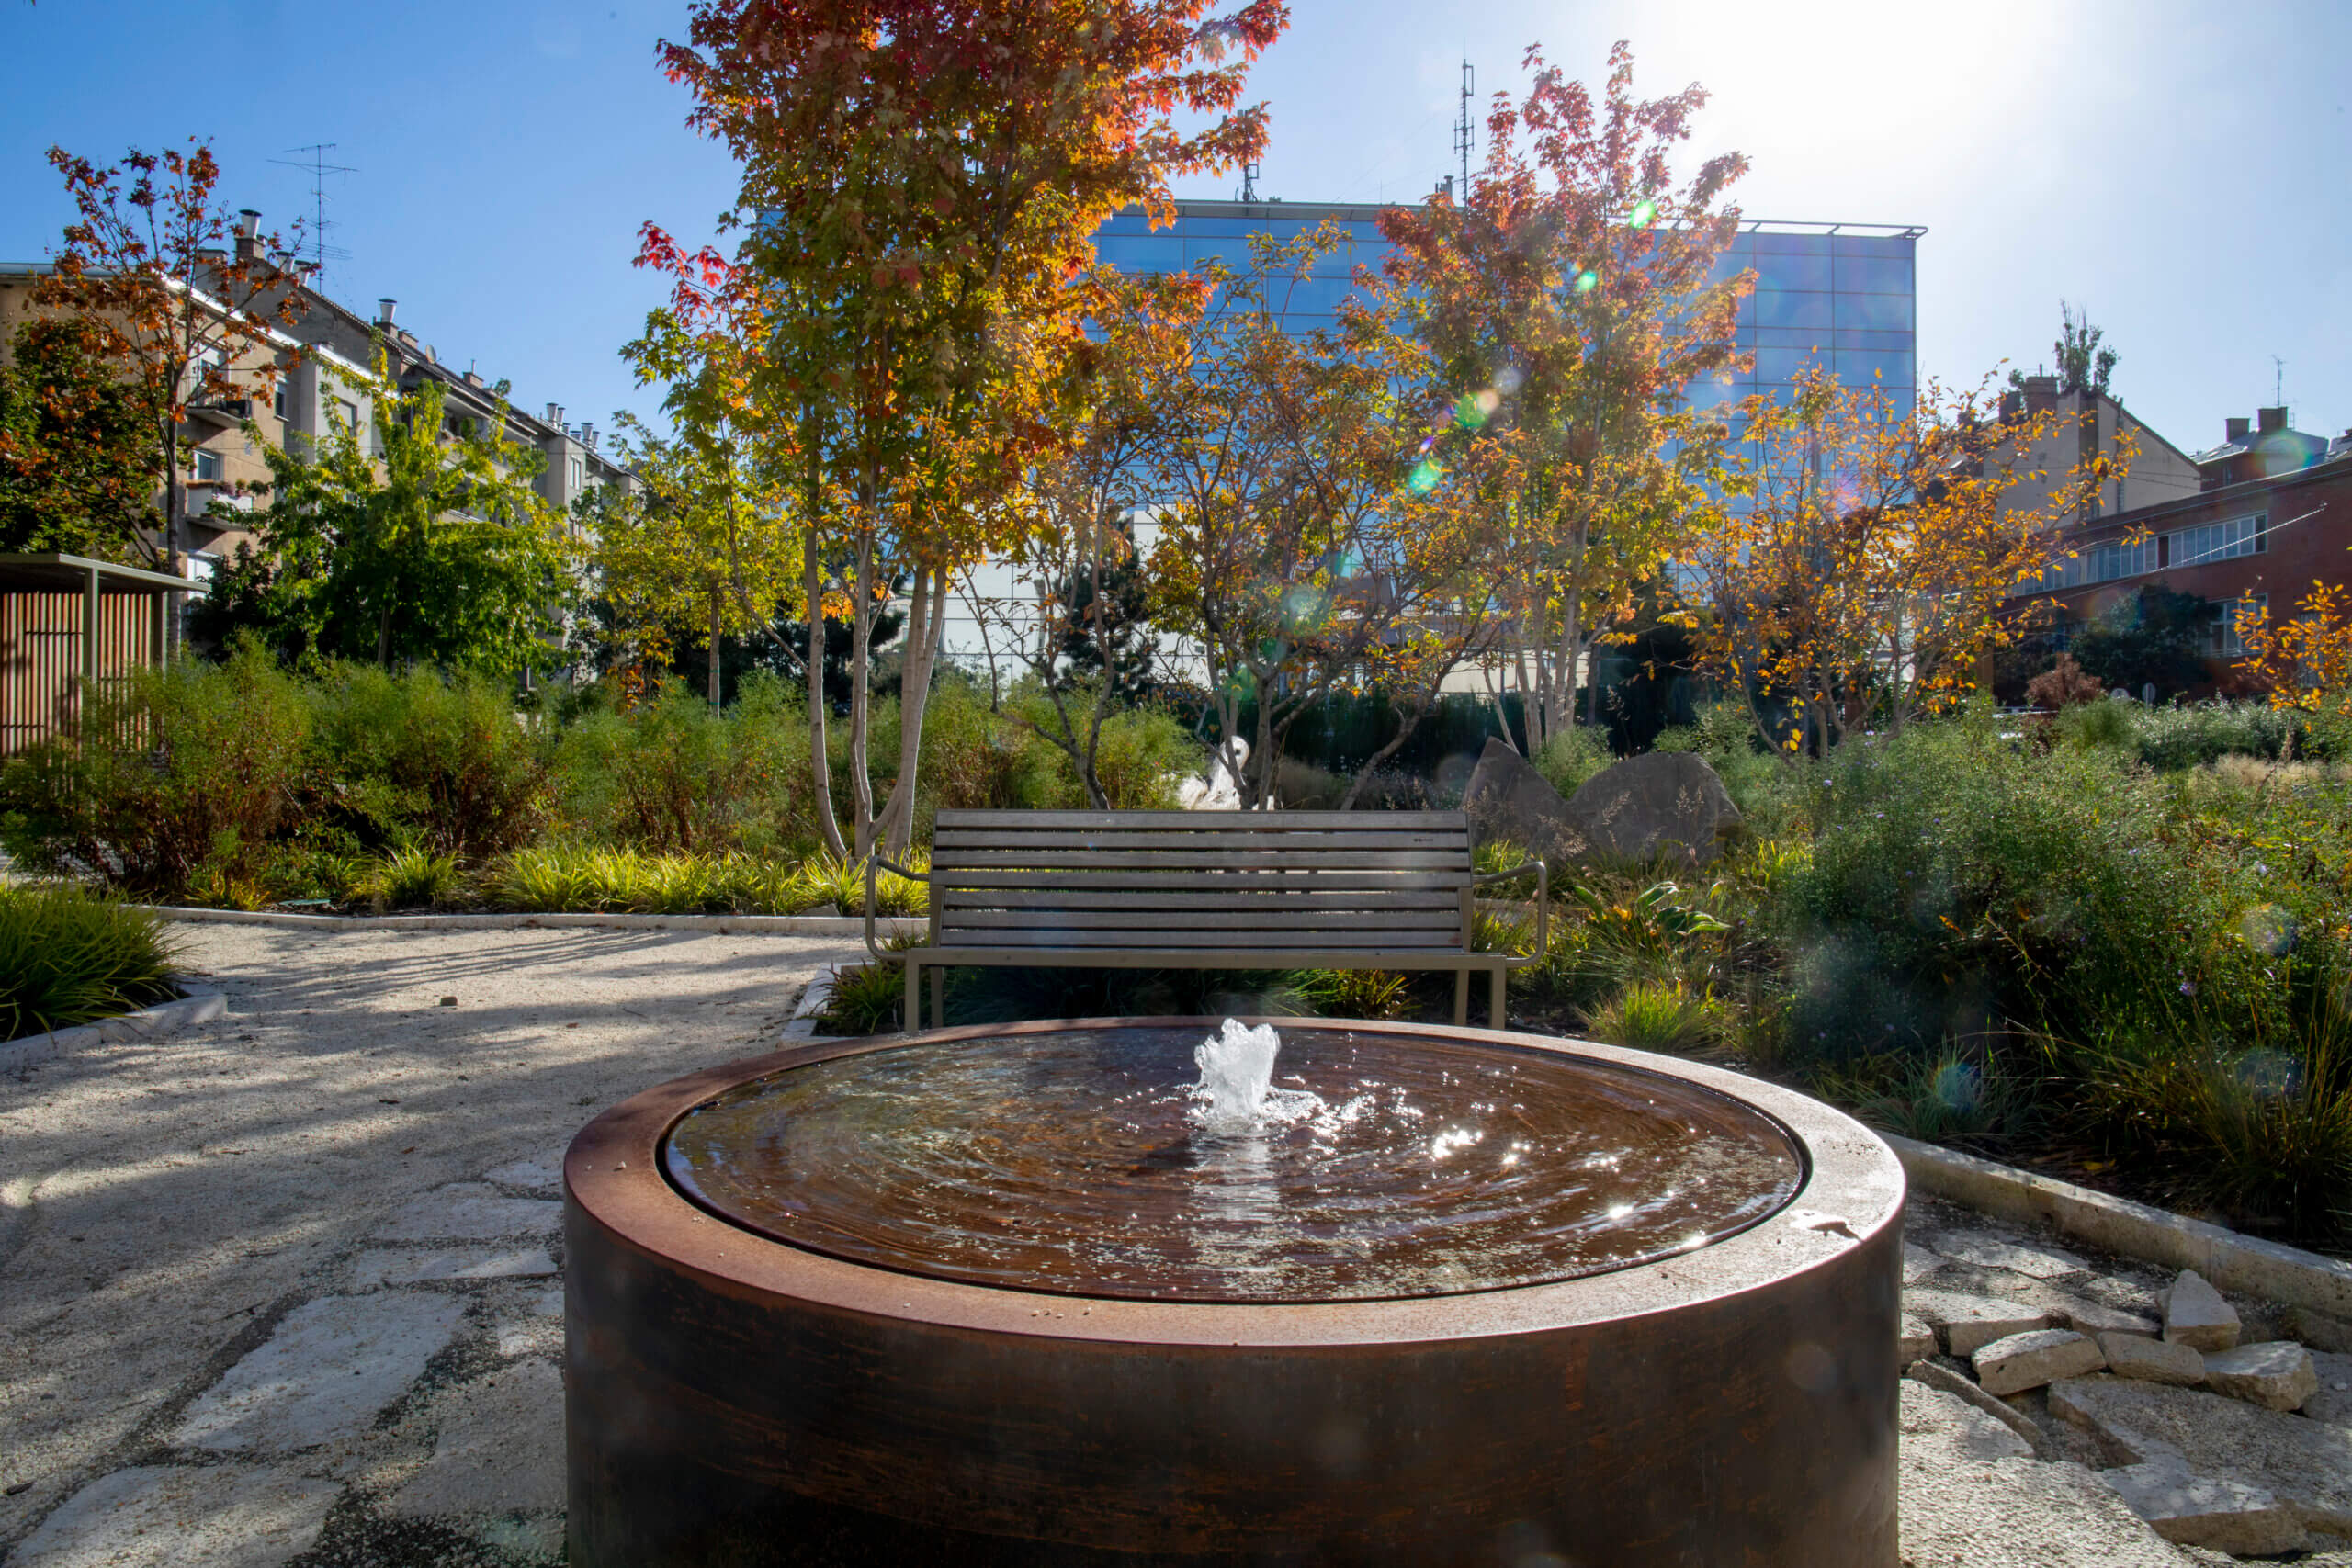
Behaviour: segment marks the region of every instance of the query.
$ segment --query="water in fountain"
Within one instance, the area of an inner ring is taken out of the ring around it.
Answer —
[[[1504,1288],[1630,1267],[1745,1229],[1784,1206],[1802,1184],[1803,1161],[1778,1124],[1730,1097],[1555,1053],[1295,1024],[1283,1038],[1229,1021],[1216,1033],[1134,1026],[916,1044],[810,1063],[746,1085],[689,1113],[669,1134],[664,1163],[682,1191],[735,1224],[854,1261],[984,1284],[1133,1298],[1243,1301],[1366,1299]]]
[[[1293,1124],[1322,1111],[1324,1101],[1310,1090],[1272,1089],[1272,1076],[1282,1041],[1271,1025],[1250,1026],[1227,1017],[1217,1032],[1196,1046],[1193,1058],[1202,1077],[1193,1090],[1196,1120],[1206,1132],[1231,1135]]]

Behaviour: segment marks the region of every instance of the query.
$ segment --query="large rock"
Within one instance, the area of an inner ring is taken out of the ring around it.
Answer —
[[[1991,1394],[2005,1396],[2100,1370],[2106,1364],[2098,1345],[2085,1337],[2066,1329],[2041,1329],[2014,1335],[1979,1348],[1971,1358],[1981,1386]]]
[[[2104,1332],[2097,1337],[2109,1369],[2120,1376],[2182,1386],[2195,1386],[2205,1382],[2204,1357],[2191,1346],[2128,1333]]]
[[[2291,1411],[2300,1408],[2320,1386],[2312,1356],[2304,1347],[2290,1341],[2273,1341],[2236,1347],[2204,1358],[2205,1384],[2216,1393],[2279,1411]]]
[[[2051,1414],[2095,1435],[2120,1462],[2130,1464],[2179,1462],[2190,1474],[2271,1492],[2307,1529],[2352,1536],[2352,1429],[2260,1407],[2204,1391],[2099,1375],[2052,1384],[2048,1400]]]
[[[1576,864],[1644,860],[1661,854],[1702,864],[1719,856],[1722,840],[1740,823],[1739,814],[1713,769],[1690,752],[1649,753],[1613,764],[1588,781],[1566,800],[1532,765],[1499,739],[1489,739],[1465,788],[1463,804],[1481,841],[1501,840],[1520,845],[1557,869]]]
[[[2054,1292],[2044,1298],[2064,1326],[2095,1337],[2111,1334],[2135,1336],[2153,1339],[2159,1336],[2162,1325],[2155,1319],[2075,1296]]]
[[[1651,752],[1618,762],[1586,782],[1566,802],[1567,817],[1590,844],[1587,858],[1634,862],[1663,854],[1696,864],[1709,863],[1719,856],[1723,840],[1739,828],[1741,817],[1718,776],[1703,760],[1690,752]]]
[[[2352,1354],[2334,1354],[2314,1351],[2313,1359],[2319,1387],[2301,1405],[2301,1414],[2315,1420],[2352,1428]]]
[[[2206,1353],[2228,1349],[2236,1344],[2241,1331],[2240,1317],[2212,1285],[2193,1270],[2183,1270],[2162,1298],[2165,1339],[2184,1343]]]
[[[1903,1292],[1902,1308],[1939,1333],[1946,1351],[1956,1357],[1967,1357],[1984,1346],[2011,1336],[2052,1326],[2052,1314],[2006,1300],[1937,1290],[1915,1290]]]

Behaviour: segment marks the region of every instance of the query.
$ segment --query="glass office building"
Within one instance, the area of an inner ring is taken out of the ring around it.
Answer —
[[[1900,395],[1916,389],[1915,247],[1923,230],[1909,227],[1751,220],[1744,225],[1719,265],[1719,276],[1751,268],[1758,274],[1755,291],[1740,306],[1737,343],[1754,356],[1754,367],[1687,389],[1694,405],[1742,400],[1750,394],[1786,395],[1802,367],[1815,366],[1831,370],[1850,387],[1876,381]],[[1180,200],[1174,224],[1154,231],[1141,210],[1125,211],[1107,220],[1095,236],[1098,254],[1109,265],[1143,274],[1196,269],[1216,259],[1238,269],[1249,261],[1249,236],[1261,232],[1285,242],[1331,220],[1348,234],[1348,242],[1318,260],[1310,276],[1291,288],[1283,301],[1285,325],[1302,331],[1332,324],[1358,265],[1377,271],[1391,248],[1378,231],[1379,205]]]

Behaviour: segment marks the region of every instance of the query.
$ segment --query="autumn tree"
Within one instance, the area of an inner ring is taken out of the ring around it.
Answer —
[[[2274,621],[2265,602],[2239,602],[2234,615],[2237,637],[2245,651],[2237,667],[2278,708],[2352,717],[2352,594],[2342,587],[2318,580],[2290,615]]]
[[[1462,422],[1510,438],[1522,479],[1512,492],[1497,495],[1488,518],[1510,617],[1501,659],[1525,694],[1530,743],[1540,750],[1550,734],[1574,722],[1577,672],[1611,624],[1632,615],[1636,587],[1658,572],[1703,504],[1722,431],[1689,412],[1683,394],[1692,379],[1736,365],[1736,301],[1753,279],[1717,276],[1717,264],[1739,220],[1724,197],[1747,163],[1736,152],[1712,157],[1678,183],[1671,159],[1708,96],[1697,86],[1655,101],[1634,96],[1631,51],[1618,43],[1600,99],[1530,49],[1531,87],[1516,106],[1498,94],[1489,115],[1487,163],[1466,195],[1437,194],[1424,208],[1384,212],[1381,227],[1396,249],[1385,267]]]
[[[374,438],[365,446],[352,424],[340,422],[311,454],[270,450],[271,500],[252,520],[260,548],[242,545],[199,607],[198,631],[220,642],[249,630],[291,659],[358,658],[391,667],[414,661],[505,671],[549,664],[574,581],[573,548],[562,525],[531,488],[542,455],[504,437],[502,409],[473,432],[452,431],[445,422],[443,388],[429,378],[405,393],[380,380],[369,389]]]
[[[1263,108],[1238,108],[1244,69],[1287,21],[1280,0],[1251,0],[1227,17],[1210,17],[1211,0],[1023,0],[984,7],[928,0],[697,0],[687,42],[662,45],[664,67],[695,96],[689,124],[728,145],[744,169],[736,209],[723,222],[742,231],[732,258],[772,308],[758,397],[787,467],[786,491],[802,519],[812,602],[837,599],[854,624],[851,736],[854,851],[903,846],[910,833],[922,715],[952,581],[1018,530],[1017,493],[1030,465],[1057,446],[1069,412],[1069,370],[1083,335],[1084,296],[1071,285],[1091,260],[1091,236],[1105,217],[1129,203],[1164,204],[1170,175],[1230,166],[1262,145]],[[889,580],[909,582],[899,775],[878,807],[864,760],[871,702],[865,632]],[[1173,128],[1179,111],[1200,118],[1191,135]],[[830,788],[820,783],[820,816],[831,821]]]
[[[1783,759],[1826,750],[1847,732],[1868,726],[1894,728],[1961,702],[1978,688],[1990,655],[2024,635],[2028,623],[2008,603],[2070,554],[2064,531],[2089,494],[2124,471],[2129,444],[2044,485],[2030,456],[2067,417],[2058,411],[1992,418],[1992,382],[1956,395],[1931,381],[1914,395],[1873,386],[1849,388],[1818,370],[1805,372],[1785,403],[1755,398],[1742,411],[1753,454],[1732,481],[1723,520],[1698,540],[1686,559],[1697,581],[1696,641],[1702,661],[1746,698],[1758,734]],[[2028,507],[2012,495],[2022,485],[2042,502]]]
[[[1285,331],[1288,296],[1340,236],[1329,227],[1285,243],[1257,236],[1248,269],[1210,271],[1217,300],[1195,331],[1189,375],[1171,387],[1151,460],[1157,526],[1150,574],[1165,628],[1182,637],[1201,664],[1224,744],[1248,743],[1246,770],[1229,749],[1225,755],[1250,808],[1272,807],[1281,746],[1296,720],[1332,694],[1401,680],[1406,685],[1451,665],[1461,626],[1483,623],[1485,540],[1460,505],[1466,481],[1430,464],[1425,361],[1418,344],[1374,305],[1344,303],[1337,328]],[[1242,715],[1254,707],[1255,725],[1245,734]]]
[[[276,339],[275,328],[293,321],[301,299],[274,258],[288,254],[288,243],[276,234],[262,236],[213,200],[220,171],[208,142],[192,139],[187,149],[152,153],[132,148],[116,165],[100,165],[53,146],[47,154],[76,208],[51,271],[29,292],[35,307],[71,316],[84,325],[85,351],[129,383],[151,423],[150,473],[164,495],[160,561],[175,563],[183,542],[184,472],[194,457],[182,434],[192,404],[266,396],[292,356]]]
[[[0,364],[0,552],[62,552],[134,564],[153,562],[155,413],[140,385],[121,378],[103,354],[96,323],[78,316],[35,316],[21,323],[12,338],[10,356]]]

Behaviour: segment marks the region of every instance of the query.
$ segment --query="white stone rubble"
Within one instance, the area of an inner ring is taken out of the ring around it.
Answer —
[[[2161,1303],[2164,1314],[2163,1338],[2189,1345],[2202,1352],[2224,1350],[2235,1346],[2242,1329],[2238,1314],[2208,1281],[2193,1270],[2183,1270],[2164,1295]]]
[[[2105,1362],[2098,1343],[2068,1329],[2039,1329],[2011,1336],[1978,1348],[1971,1358],[1981,1386],[1989,1393],[2004,1396],[2043,1386],[2059,1380],[2085,1375],[2104,1368]]]
[[[2312,1355],[2303,1347],[2290,1341],[2273,1341],[2240,1346],[2204,1357],[2205,1383],[2214,1392],[2278,1411],[2298,1410],[2319,1386]]]
[[[2109,1370],[2123,1377],[2190,1387],[2202,1383],[2205,1378],[2204,1359],[2193,1347],[2181,1343],[2143,1337],[2132,1334],[2103,1333],[2097,1337]]]

